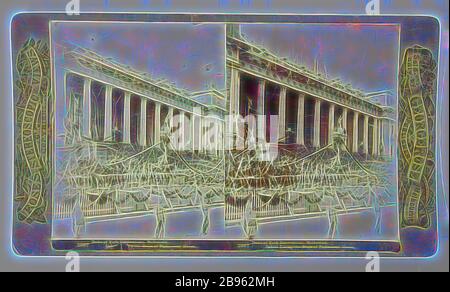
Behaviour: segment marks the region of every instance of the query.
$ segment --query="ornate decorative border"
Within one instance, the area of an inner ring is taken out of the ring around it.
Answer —
[[[16,116],[17,130],[16,145],[17,153],[15,166],[16,174],[16,199],[20,204],[17,214],[18,220],[27,224],[38,223],[44,224],[48,222],[46,216],[48,208],[48,198],[49,194],[47,187],[50,180],[49,171],[50,162],[49,125],[49,105],[51,90],[49,47],[45,42],[29,39],[23,46],[18,54],[16,62],[16,68],[19,79],[16,85],[21,94],[16,105]]]
[[[43,41],[29,40],[14,47],[13,53],[16,57],[16,67],[14,71],[16,112],[15,200],[18,206],[15,212],[13,240],[16,252],[22,255],[63,255],[64,251],[71,249],[81,250],[83,254],[108,255],[175,255],[186,256],[198,255],[279,256],[359,256],[365,251],[377,250],[388,256],[428,256],[436,247],[437,236],[436,217],[435,169],[436,121],[435,105],[437,82],[437,66],[433,54],[439,46],[438,35],[434,30],[439,26],[437,20],[432,18],[396,17],[365,17],[364,22],[375,23],[385,21],[402,24],[402,45],[409,46],[413,43],[404,39],[406,35],[411,35],[416,27],[424,25],[430,30],[430,48],[415,46],[405,49],[400,79],[400,90],[399,111],[400,115],[399,158],[401,242],[283,242],[222,242],[217,244],[209,242],[162,242],[50,241],[51,231],[48,209],[51,195],[49,188],[51,173],[51,111],[49,111],[52,99],[49,49],[45,42],[49,36],[39,36]],[[338,16],[319,17],[315,16],[255,16],[246,16],[246,21],[267,22],[357,22],[364,21],[359,17]],[[139,19],[151,21],[148,15],[137,16],[129,15],[103,15],[93,14],[79,16],[73,20],[135,21]],[[195,21],[230,22],[242,22],[241,15],[204,15],[194,17]],[[190,15],[155,16],[154,20],[189,22],[193,20]],[[50,14],[44,17],[48,21],[66,19],[64,14]],[[421,241],[417,243],[416,236],[421,236]],[[21,14],[29,17],[33,14]]]
[[[403,228],[410,227],[429,228],[432,221],[431,217],[436,211],[436,206],[434,182],[435,168],[435,139],[434,135],[435,125],[435,105],[437,66],[432,53],[429,49],[417,45],[405,50],[401,72],[400,89],[400,121],[399,142],[401,158],[399,168],[401,224]]]

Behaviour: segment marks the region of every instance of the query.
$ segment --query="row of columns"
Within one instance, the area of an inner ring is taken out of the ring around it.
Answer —
[[[219,138],[223,130],[223,126],[219,120],[201,116],[203,111],[199,108],[195,108],[190,120],[188,118],[186,112],[180,110],[176,121],[174,118],[174,107],[168,107],[166,119],[168,119],[170,128],[173,129],[175,120],[178,124],[178,141],[175,141],[176,146],[185,149],[189,143],[188,139],[190,135],[192,148],[196,140],[195,150],[219,150],[222,142]],[[84,78],[83,101],[83,136],[93,138],[92,127],[92,80]],[[104,137],[105,141],[112,141],[113,137],[113,87],[110,85],[105,85],[104,120]],[[131,100],[132,94],[128,92],[124,92],[122,135],[122,142],[131,144]],[[139,126],[137,130],[137,143],[143,147],[147,146],[147,137],[148,133],[147,128],[147,103],[150,101],[144,97],[140,97],[140,103]],[[161,141],[161,130],[163,125],[161,120],[162,104],[154,102],[155,106],[154,111],[154,133],[154,143],[158,145]],[[211,127],[211,124],[216,135],[210,139],[204,137],[206,132],[205,127]]]
[[[92,138],[92,101],[91,103],[92,95],[91,87],[92,85],[92,80],[86,78],[84,81],[83,106],[83,132],[84,136]],[[106,85],[105,95],[104,122],[104,136],[106,141],[111,141],[113,137],[113,123],[112,125],[113,117],[113,87],[109,85]],[[131,143],[131,93],[125,92],[124,97],[123,120],[123,131],[122,138],[124,143]],[[140,125],[138,133],[139,145],[146,146],[147,142],[147,98],[141,98],[140,113]],[[156,111],[160,112],[161,104],[156,103]],[[156,135],[156,140],[159,140],[160,132]],[[155,123],[159,122],[159,119],[155,119]]]
[[[369,123],[370,117],[364,114],[363,145],[363,154],[378,156],[384,154],[394,156],[394,137],[395,127],[392,122],[373,117],[372,153],[370,153],[369,140]],[[361,113],[353,111],[353,128],[352,133],[348,133],[348,119],[349,109],[342,107],[342,116],[344,130],[353,137],[351,146],[347,144],[351,152],[357,153],[360,151],[359,138],[359,120]],[[240,72],[236,69],[231,69],[230,105],[232,114],[240,114]],[[298,97],[297,138],[297,144],[301,145],[305,145],[305,94],[299,93]],[[314,99],[313,148],[321,148],[321,112],[323,100],[318,99]],[[286,132],[287,88],[281,86],[279,100],[279,136],[284,136]],[[258,81],[258,95],[257,114],[265,116],[266,111],[265,104],[266,81],[262,79]],[[328,134],[328,142],[331,143],[333,138],[333,133],[335,129],[336,105],[331,102],[329,107]],[[384,143],[385,141],[383,127],[383,123],[387,123],[389,130],[389,136],[387,140],[388,147],[383,154],[381,146],[385,147]],[[266,129],[265,118],[262,123],[258,124],[259,128],[259,137],[265,137]]]
[[[381,119],[373,118],[374,121],[372,139],[372,153],[370,153],[369,142],[369,122],[370,118],[368,115],[364,115],[363,144],[363,153],[367,155],[373,155],[375,156],[382,155],[381,144],[384,148],[384,139],[383,124],[385,121]],[[305,128],[305,95],[300,93],[298,103],[298,114],[297,143],[300,145],[305,145],[305,136],[304,132]],[[313,148],[320,148],[321,144],[320,138],[321,136],[321,118],[322,100],[316,99],[314,103],[314,115]],[[352,145],[349,145],[350,150],[355,153],[359,153],[359,125],[359,119],[362,113],[354,112],[353,118]],[[330,104],[329,108],[328,123],[328,143],[333,142],[333,134],[335,130],[336,106],[335,104]],[[348,109],[344,108],[341,115],[343,122],[343,128],[349,136],[347,123],[348,119]],[[390,128],[389,138],[387,144],[391,145],[394,140],[394,127],[391,122],[387,122]],[[284,107],[280,107],[280,120],[285,120],[285,114]],[[393,148],[389,149],[384,153],[393,156]],[[282,133],[284,133],[284,127]]]

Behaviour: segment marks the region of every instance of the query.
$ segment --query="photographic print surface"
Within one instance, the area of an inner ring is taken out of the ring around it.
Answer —
[[[397,105],[397,89],[400,27],[396,25],[332,24],[243,24],[228,25],[227,46],[227,59],[231,88],[229,97],[231,109],[246,121],[246,127],[239,127],[244,131],[236,137],[235,145],[244,151],[231,153],[229,161],[232,166],[227,181],[234,189],[227,198],[226,221],[235,222],[247,214],[257,222],[250,233],[256,238],[299,239],[340,239],[367,240],[376,239],[399,240],[396,145]],[[268,160],[263,157],[266,149],[273,154]],[[251,124],[251,115],[262,117]],[[272,117],[279,117],[276,126]]]
[[[377,251],[388,257],[425,257],[433,255],[437,248],[437,233],[435,168],[437,64],[439,52],[439,26],[435,19],[426,17],[384,17],[204,15],[192,19],[190,15],[109,15],[87,14],[70,18],[62,14],[18,14],[12,22],[12,48],[16,123],[15,192],[13,243],[17,253],[23,255],[62,255],[70,249],[85,255],[176,256],[360,256],[369,251]]]
[[[225,111],[225,31],[222,25],[215,24],[165,23],[74,23],[55,22],[51,28],[55,60],[56,86],[56,118],[55,179],[59,184],[54,185],[53,208],[53,238],[58,239],[76,238],[105,239],[202,238],[210,229],[209,212],[213,213],[212,230],[223,221],[215,207],[223,202],[221,195],[224,178],[223,154],[218,152],[217,141],[199,140],[210,126],[223,122]]]

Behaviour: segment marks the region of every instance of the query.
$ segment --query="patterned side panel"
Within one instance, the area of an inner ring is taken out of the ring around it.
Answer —
[[[435,165],[434,161],[435,153],[435,113],[436,73],[437,67],[431,51],[418,45],[406,50],[403,58],[400,94],[400,156],[400,177],[401,211],[402,227],[408,227],[429,228],[431,223],[431,216],[435,211],[435,194],[434,185]]]
[[[29,39],[23,46],[17,56],[16,65],[18,80],[16,84],[20,92],[20,96],[16,106],[16,122],[17,126],[16,135],[16,199],[19,203],[17,214],[18,220],[27,224],[47,222],[46,214],[48,205],[47,190],[49,179],[49,138],[48,105],[50,93],[50,64],[48,47],[46,43]]]

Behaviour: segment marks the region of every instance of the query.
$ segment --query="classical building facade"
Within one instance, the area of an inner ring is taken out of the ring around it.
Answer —
[[[347,147],[353,152],[373,156],[394,156],[395,149],[396,121],[395,111],[391,108],[373,101],[370,96],[341,83],[337,80],[329,80],[317,71],[312,71],[291,62],[286,58],[282,58],[248,41],[242,36],[239,25],[231,24],[227,26],[227,58],[229,99],[227,104],[230,114],[244,116],[251,114],[265,116],[264,122],[258,125],[258,133],[263,132],[263,136],[269,142],[270,115],[279,115],[278,129],[281,144],[295,144],[311,149],[318,149],[327,145],[332,142],[333,132],[340,120],[347,134]]]
[[[219,133],[224,129],[225,105],[224,94],[215,88],[199,92],[190,92],[177,88],[166,80],[155,80],[145,73],[139,72],[101,56],[91,51],[79,48],[65,53],[65,94],[72,127],[78,131],[77,135],[98,142],[114,142],[146,147],[161,143],[161,132],[166,125],[171,128],[172,132],[177,131],[179,138],[174,142],[180,150],[210,150],[215,151],[220,148],[221,140],[213,137],[209,138],[205,133],[212,130]]]

